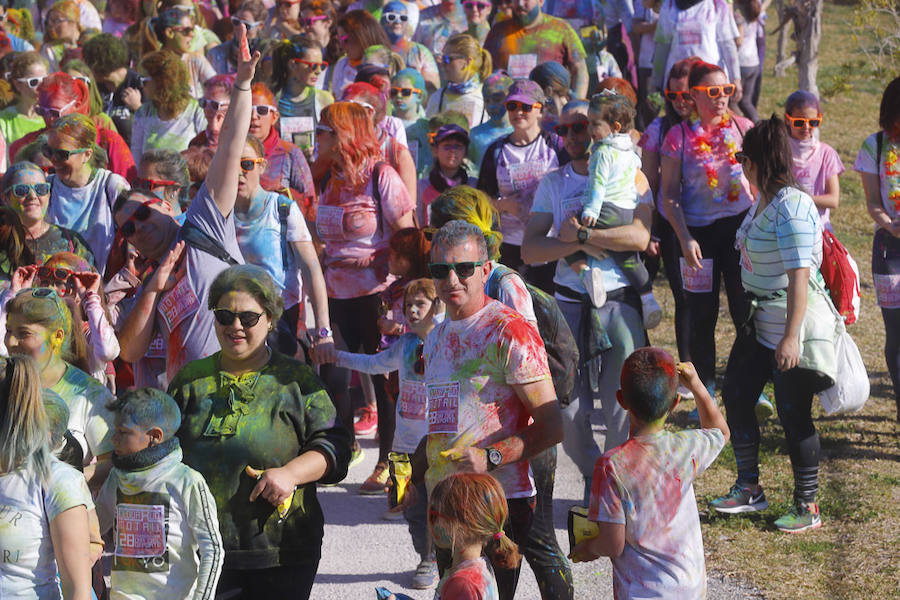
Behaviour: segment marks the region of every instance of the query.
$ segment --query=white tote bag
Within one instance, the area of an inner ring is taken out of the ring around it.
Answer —
[[[837,364],[837,372],[836,383],[831,387],[819,393],[819,398],[822,405],[827,414],[859,411],[864,405],[869,396],[870,390],[870,384],[864,363],[858,348],[841,321],[840,330],[835,341],[835,348]]]

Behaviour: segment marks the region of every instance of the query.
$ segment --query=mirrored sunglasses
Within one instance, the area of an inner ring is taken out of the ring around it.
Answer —
[[[44,182],[30,184],[20,183],[9,186],[4,192],[6,194],[12,193],[12,195],[18,198],[24,198],[28,196],[30,192],[34,192],[35,195],[40,197],[48,195],[51,190],[51,184]]]

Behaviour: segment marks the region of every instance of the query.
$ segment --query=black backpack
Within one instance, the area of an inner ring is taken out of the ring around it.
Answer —
[[[551,376],[560,406],[565,407],[570,404],[579,362],[579,353],[575,339],[555,299],[535,286],[524,282],[531,296],[537,322],[537,327],[546,349]],[[494,263],[494,269],[499,272],[488,281],[488,297],[497,298],[501,281],[506,277],[515,275],[521,277],[517,271],[498,263]]]

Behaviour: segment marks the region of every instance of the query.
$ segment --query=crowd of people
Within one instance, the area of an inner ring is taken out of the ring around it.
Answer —
[[[228,0],[41,0],[18,0],[0,9],[0,356],[0,595],[25,598],[259,598],[262,593],[306,600],[313,591],[326,523],[316,486],[338,485],[363,458],[359,437],[377,435],[378,459],[358,493],[386,496],[384,520],[406,520],[418,565],[397,565],[415,587],[445,599],[514,599],[522,557],[529,562],[544,600],[575,598],[571,562],[611,557],[616,598],[706,596],[703,544],[692,483],[730,441],[736,464],[736,483],[709,507],[727,515],[767,509],[759,469],[760,423],[777,410],[794,475],[793,500],[773,527],[794,534],[823,526],[817,500],[820,445],[812,417],[813,398],[837,381],[836,339],[846,319],[820,270],[840,201],[841,159],[819,134],[824,112],[817,96],[800,90],[776,102],[785,113],[758,118],[768,0],[496,0]],[[900,77],[884,88],[876,132],[866,138],[855,162],[875,227],[871,271],[886,329],[885,356],[900,412]],[[560,446],[584,477],[583,500],[601,533],[563,552],[554,533],[553,492]],[[674,300],[675,355],[649,344],[664,316],[652,285],[661,268]],[[716,326],[723,283],[736,340],[717,380]],[[695,429],[672,431],[665,418],[680,401],[694,402]],[[591,418],[606,425],[599,442]]]

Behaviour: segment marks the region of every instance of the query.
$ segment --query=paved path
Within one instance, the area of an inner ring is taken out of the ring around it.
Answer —
[[[431,600],[434,590],[410,590],[411,576],[418,562],[404,521],[386,521],[379,519],[387,506],[386,496],[360,496],[357,488],[371,472],[377,458],[377,446],[370,437],[361,441],[366,453],[364,461],[351,470],[346,480],[337,486],[319,489],[319,499],[324,511],[326,523],[323,556],[312,592],[311,600],[375,599],[374,588],[378,586],[407,594],[416,600]],[[582,484],[576,467],[560,448],[554,502],[557,537],[564,552],[568,552],[568,540],[565,526],[568,507],[581,502]],[[604,600],[612,598],[611,565],[606,558],[594,562],[574,565],[576,599]],[[714,574],[709,577],[709,600],[730,600],[763,598],[752,587],[742,582],[729,581]],[[524,563],[516,596],[516,600],[540,600],[537,584],[526,562]]]

